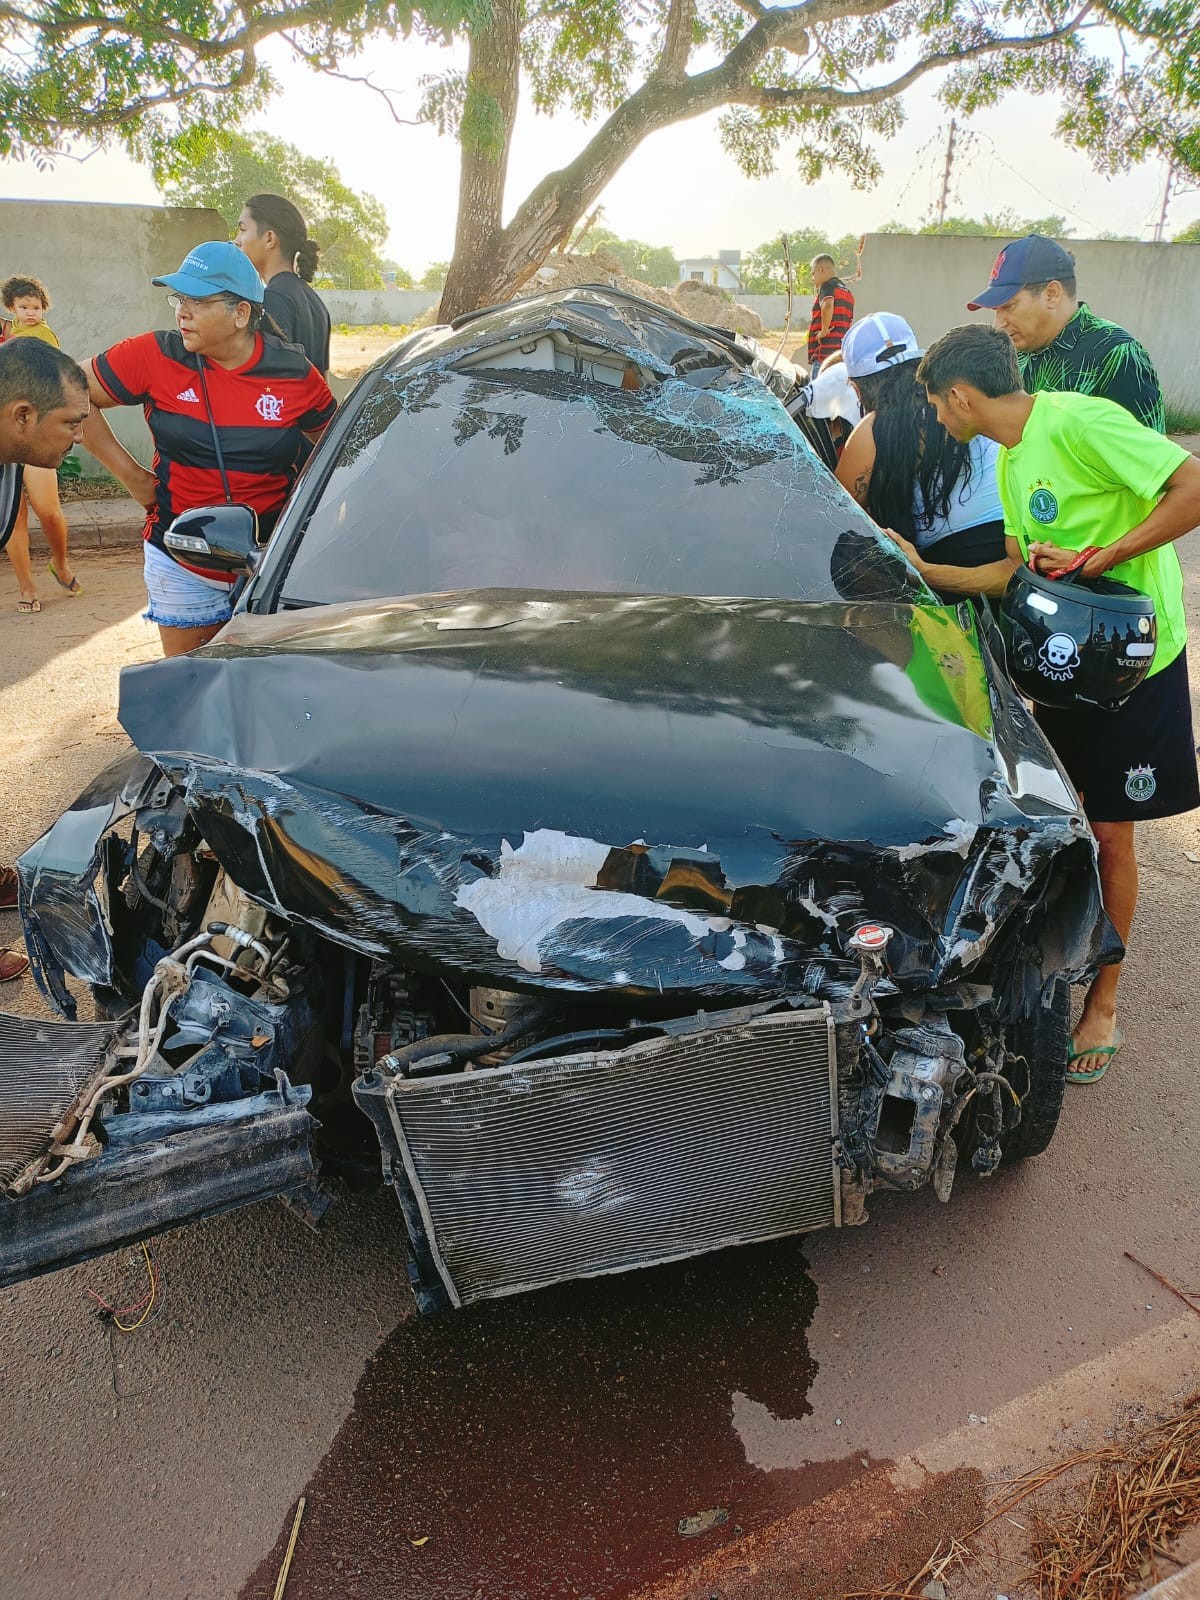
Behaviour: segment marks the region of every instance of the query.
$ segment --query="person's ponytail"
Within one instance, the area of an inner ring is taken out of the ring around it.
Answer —
[[[307,237],[300,245],[295,255],[294,268],[300,278],[307,283],[312,283],[320,255],[320,248],[316,241]]]

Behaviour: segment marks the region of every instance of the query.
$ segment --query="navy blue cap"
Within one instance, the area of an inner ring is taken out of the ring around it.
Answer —
[[[247,256],[229,241],[212,241],[196,245],[185,258],[177,272],[154,278],[153,284],[166,287],[195,299],[211,297],[221,293],[231,293],[255,305],[263,304],[265,292],[263,280]]]
[[[993,267],[989,286],[967,305],[969,310],[994,309],[1008,303],[1026,284],[1041,283],[1075,277],[1075,262],[1071,254],[1051,238],[1035,233],[1014,241],[1001,250]]]

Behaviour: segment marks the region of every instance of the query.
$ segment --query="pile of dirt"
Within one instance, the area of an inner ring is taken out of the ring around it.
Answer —
[[[756,312],[732,301],[723,290],[702,282],[686,280],[669,288],[655,287],[627,275],[618,259],[603,249],[590,253],[556,253],[549,256],[546,262],[519,292],[520,296],[543,289],[569,287],[589,283],[604,283],[639,296],[705,324],[757,337],[763,333],[763,322]]]
[[[577,287],[588,284],[603,284],[640,297],[702,323],[758,338],[764,331],[762,320],[755,311],[731,300],[726,292],[709,284],[687,280],[668,288],[657,287],[628,276],[618,258],[601,247],[594,252],[552,253],[545,262],[510,298],[522,299],[546,290]],[[429,326],[439,320],[437,307],[417,317],[413,327]]]

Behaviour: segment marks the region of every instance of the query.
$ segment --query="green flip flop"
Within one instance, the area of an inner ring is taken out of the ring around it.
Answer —
[[[1089,1084],[1100,1080],[1105,1074],[1109,1066],[1124,1043],[1123,1031],[1116,1029],[1114,1036],[1114,1041],[1111,1045],[1085,1048],[1077,1051],[1072,1044],[1068,1054],[1068,1063],[1097,1057],[1098,1065],[1089,1069],[1072,1069],[1069,1064],[1066,1074],[1066,1082],[1076,1084]]]
[[[69,582],[64,580],[56,570],[53,560],[48,563],[50,574],[58,585],[72,595],[77,596],[83,594],[83,589],[77,578],[73,576]]]

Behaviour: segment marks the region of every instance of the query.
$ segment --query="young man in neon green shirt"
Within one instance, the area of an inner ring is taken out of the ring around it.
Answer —
[[[1097,840],[1105,910],[1127,945],[1138,892],[1133,821],[1179,814],[1200,805],[1188,685],[1182,575],[1173,542],[1200,524],[1200,461],[1110,401],[1071,393],[1025,393],[1009,335],[978,324],[952,330],[930,348],[917,372],[940,421],[954,437],[966,442],[980,434],[1001,444],[996,475],[1005,512],[1007,559],[982,568],[962,569],[926,562],[904,541],[897,541],[931,586],[951,593],[1002,595],[1016,565],[1027,559],[1042,573],[1058,572],[1086,547],[1100,547],[1078,572],[1088,579],[1105,573],[1153,597],[1157,613],[1158,646],[1151,672],[1116,713],[1082,706],[1063,711],[1039,708],[1040,724],[1078,790]],[[1088,1083],[1100,1077],[1123,1040],[1116,1018],[1120,966],[1102,967],[1089,991],[1072,1043],[1071,1080]]]

